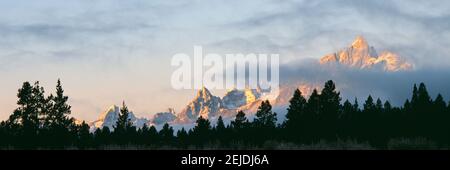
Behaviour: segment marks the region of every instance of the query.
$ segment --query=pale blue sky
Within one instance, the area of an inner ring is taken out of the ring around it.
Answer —
[[[127,101],[131,109],[139,115],[144,116],[173,107],[178,111],[193,97],[193,91],[174,91],[170,85],[170,76],[173,69],[170,65],[170,60],[173,55],[181,52],[191,54],[194,45],[202,45],[206,52],[227,53],[231,52],[250,53],[279,53],[283,62],[307,58],[318,58],[347,45],[358,35],[364,35],[374,47],[392,51],[407,57],[422,68],[448,67],[450,63],[450,1],[445,0],[425,1],[403,0],[388,1],[334,0],[285,0],[213,0],[209,1],[161,0],[41,0],[37,1],[23,0],[0,0],[0,119],[5,119],[15,107],[17,90],[23,81],[41,81],[48,92],[53,90],[57,78],[61,78],[66,91],[70,96],[74,114],[78,118],[92,120],[97,117],[98,113],[112,104],[118,104],[123,100]]]

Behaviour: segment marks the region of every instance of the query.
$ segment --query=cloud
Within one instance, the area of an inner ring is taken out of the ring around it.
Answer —
[[[450,69],[446,68],[426,69],[419,69],[411,71],[387,72],[375,69],[363,69],[343,67],[328,67],[320,64],[316,61],[308,60],[300,60],[296,62],[283,66],[280,73],[282,84],[286,85],[290,85],[298,83],[317,84],[323,84],[328,80],[333,80],[344,99],[348,99],[352,101],[355,97],[359,99],[360,104],[365,101],[369,94],[376,98],[380,98],[384,100],[388,100],[395,105],[400,106],[412,96],[412,88],[414,84],[425,83],[431,96],[434,100],[438,93],[442,94],[447,101],[450,99],[450,78]]]
[[[286,7],[268,14],[255,16],[249,19],[226,25],[249,37],[244,33],[250,33],[251,37],[262,35],[268,36],[272,41],[259,43],[269,43],[276,42],[285,47],[290,47],[290,51],[295,51],[296,55],[290,54],[286,57],[291,59],[312,57],[317,58],[323,56],[326,52],[333,51],[347,44],[357,35],[364,35],[375,46],[397,52],[404,56],[414,59],[424,67],[435,65],[447,66],[450,62],[448,58],[449,49],[445,47],[450,45],[448,40],[450,32],[450,23],[446,21],[450,20],[448,7],[450,2],[442,1],[378,1],[340,0],[335,1],[321,0],[317,1],[288,1]],[[435,13],[433,6],[439,6]]]
[[[0,94],[3,101],[10,101],[7,105],[14,105],[15,101],[14,96],[19,84],[24,81],[37,79],[42,81],[53,82],[59,77],[70,82],[67,92],[74,91],[74,98],[82,100],[88,98],[90,103],[99,107],[112,104],[107,102],[120,101],[122,96],[135,99],[137,103],[150,103],[135,107],[134,112],[159,112],[167,107],[182,108],[187,101],[172,101],[180,96],[177,92],[167,93],[171,74],[170,57],[177,53],[191,53],[193,45],[205,45],[205,51],[220,53],[279,53],[283,63],[287,63],[309,58],[315,59],[346,46],[358,35],[364,35],[371,44],[381,51],[384,49],[395,52],[414,61],[421,70],[438,67],[446,74],[450,61],[450,40],[450,1],[440,0],[423,1],[401,0],[392,1],[382,0],[365,1],[355,0],[288,0],[284,1],[272,0],[223,0],[209,1],[195,0],[187,2],[180,0],[171,1],[161,0],[150,1],[132,0],[81,0],[75,1],[45,0],[36,1],[17,0],[13,1],[0,1],[0,11],[5,15],[0,15],[0,75],[5,81],[1,82]],[[359,77],[358,73],[350,73],[336,77],[344,80],[360,78],[370,83],[371,79],[365,80],[364,76],[388,78],[384,75],[370,74]],[[316,72],[305,70],[300,74],[311,80],[318,80]],[[124,84],[141,85],[135,90],[144,92],[131,94]],[[411,77],[428,80],[425,73],[414,73]],[[166,96],[163,104],[149,95]],[[10,112],[11,108],[1,108],[0,113]],[[96,112],[93,107],[87,106],[86,112]],[[443,73],[428,73],[440,78]],[[101,93],[91,89],[101,89],[106,92]],[[84,101],[76,101],[77,105]],[[88,94],[95,91],[96,95]]]

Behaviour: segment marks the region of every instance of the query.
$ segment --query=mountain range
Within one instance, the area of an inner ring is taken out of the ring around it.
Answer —
[[[156,113],[150,119],[140,118],[136,118],[134,114],[130,112],[130,119],[136,127],[141,127],[145,124],[151,126],[153,125],[160,128],[163,124],[168,123],[175,127],[183,127],[187,128],[192,127],[196,120],[201,116],[209,119],[214,123],[220,115],[229,123],[240,109],[248,114],[248,118],[252,120],[260,104],[264,100],[269,99],[270,92],[263,92],[259,89],[231,89],[222,97],[213,95],[205,86],[204,88],[198,90],[196,96],[178,113],[171,109],[166,112]],[[336,65],[342,65],[354,69],[379,69],[386,72],[408,71],[413,69],[413,65],[397,54],[387,51],[378,54],[374,47],[370,46],[362,36],[358,36],[350,46],[339,51],[322,57],[319,61],[321,67],[330,67]],[[300,89],[302,93],[307,97],[315,89],[320,90],[321,87],[310,82],[303,82],[301,83],[289,83],[280,85],[280,90],[276,97],[269,100],[273,106],[273,110],[278,113],[279,123],[283,122],[287,107],[295,89]],[[118,106],[112,106],[102,113],[99,119],[91,123],[91,130],[98,128],[107,127],[112,129],[118,118],[120,111]]]

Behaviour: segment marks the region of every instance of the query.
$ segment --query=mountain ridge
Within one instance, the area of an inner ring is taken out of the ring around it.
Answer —
[[[408,71],[413,69],[413,65],[398,55],[392,52],[386,51],[381,52],[383,53],[378,54],[374,47],[370,46],[365,38],[361,36],[357,36],[356,38],[350,46],[342,49],[337,52],[326,55],[321,58],[319,62],[322,65],[329,65],[338,64],[347,66],[353,68],[367,69],[376,68],[379,66],[385,71],[391,72],[402,71]]]
[[[140,128],[144,123],[150,125],[161,126],[166,123],[173,125],[190,125],[195,124],[196,120],[200,117],[211,119],[217,119],[220,115],[225,119],[233,119],[236,113],[241,110],[245,112],[250,119],[253,116],[262,101],[268,98],[265,96],[271,95],[270,92],[263,92],[259,89],[231,89],[222,97],[215,96],[205,87],[203,87],[196,92],[195,97],[178,113],[171,109],[166,112],[155,113],[150,119],[136,118],[131,112],[130,119]],[[351,68],[362,69],[373,69],[380,68],[385,72],[408,71],[413,69],[413,65],[403,58],[392,52],[384,51],[379,54],[374,47],[370,46],[364,37],[358,36],[351,44],[350,46],[339,51],[325,56],[319,60],[320,66],[324,67],[328,65],[343,65]],[[320,86],[313,82],[296,81],[295,83],[281,84],[279,93],[275,98],[268,99],[276,111],[277,110],[279,115],[285,114],[287,106],[295,90],[300,89],[305,98],[315,89],[320,90]],[[114,106],[114,109],[109,109],[101,114],[100,118],[90,124],[97,128],[106,126],[111,128],[115,122],[115,115],[117,115],[119,110],[117,106]]]

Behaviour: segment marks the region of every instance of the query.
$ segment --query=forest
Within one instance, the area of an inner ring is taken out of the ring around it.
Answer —
[[[213,126],[209,120],[201,117],[196,121],[196,126],[189,130],[182,129],[176,132],[168,123],[159,131],[153,126],[138,128],[134,127],[128,118],[129,109],[124,102],[121,108],[119,118],[113,130],[105,127],[90,134],[90,126],[85,122],[76,125],[75,119],[71,117],[71,107],[68,103],[68,96],[64,96],[64,91],[59,79],[56,86],[56,93],[45,96],[43,87],[37,81],[33,84],[25,81],[17,94],[17,107],[7,120],[0,122],[0,149],[134,149],[288,149],[440,149],[448,150],[450,145],[450,106],[439,93],[435,98],[430,96],[424,83],[413,85],[411,98],[407,99],[402,106],[394,106],[389,102],[374,98],[370,95],[361,103],[356,99],[352,101],[347,100],[343,101],[333,81],[327,81],[321,91],[314,90],[308,99],[297,89],[292,97],[287,111],[286,120],[281,124],[277,124],[277,113],[273,112],[269,101],[265,101],[259,106],[254,121],[248,121],[247,114],[241,111],[236,113],[235,119],[227,126],[219,116],[217,125]]]

